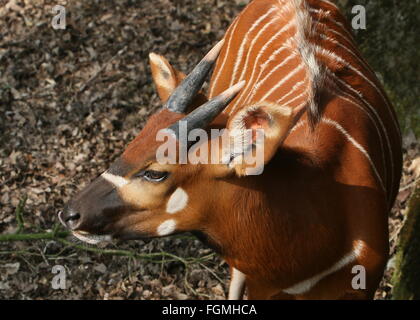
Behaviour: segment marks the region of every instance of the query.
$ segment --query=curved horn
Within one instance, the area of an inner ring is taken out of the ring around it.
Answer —
[[[184,113],[188,106],[192,101],[198,92],[201,88],[204,82],[207,75],[212,67],[218,56],[221,50],[224,40],[222,40],[215,45],[193,70],[174,91],[168,100],[167,104],[167,108],[172,111],[178,113]]]
[[[245,85],[246,81],[242,81],[231,87],[216,97],[201,106],[197,108],[182,119],[178,121],[172,125],[168,128],[175,134],[178,140],[180,135],[180,122],[186,122],[187,133],[194,129],[199,128],[204,128],[214,120],[223,110],[236,96],[239,92]]]

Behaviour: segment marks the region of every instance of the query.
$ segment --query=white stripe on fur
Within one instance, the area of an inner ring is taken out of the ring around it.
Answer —
[[[241,43],[238,53],[238,55],[235,62],[232,76],[230,86],[235,82],[236,76],[238,72],[240,64],[241,63],[245,48],[245,45],[247,42],[251,33],[259,26],[262,21],[266,18],[274,11],[278,9],[277,7],[271,7],[270,10],[260,17],[251,27],[246,34]]]
[[[361,241],[357,241],[352,251],[346,255],[331,267],[324,271],[310,278],[288,288],[283,290],[286,294],[295,295],[303,294],[311,290],[319,281],[328,276],[338,271],[348,265],[357,260],[361,253],[363,246]]]

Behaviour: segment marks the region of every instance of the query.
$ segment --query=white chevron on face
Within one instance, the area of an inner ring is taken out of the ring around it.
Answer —
[[[100,176],[118,188],[120,188],[128,184],[130,182],[126,178],[112,174],[108,173],[109,172],[105,172]]]

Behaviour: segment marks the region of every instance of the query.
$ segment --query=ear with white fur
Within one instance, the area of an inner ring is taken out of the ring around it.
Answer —
[[[160,55],[153,53],[149,53],[149,61],[151,68],[152,73],[152,77],[158,92],[159,97],[163,103],[166,103],[169,98],[175,89],[179,86],[186,76],[183,72],[177,70],[173,67],[171,65],[166,58]],[[201,105],[208,101],[207,97],[200,91],[195,98],[192,103],[187,110],[187,114],[196,108],[196,107]]]
[[[171,94],[175,89],[182,81],[186,75],[172,67],[166,58],[160,55],[153,53],[149,53],[149,60],[151,68],[152,73],[152,77],[157,89],[160,98],[162,102],[166,102]]]
[[[240,176],[245,175],[253,175],[262,173],[263,166],[270,161],[283,141],[287,136],[294,122],[294,116],[292,108],[271,103],[265,102],[261,102],[246,107],[234,115],[228,122],[228,127],[231,140],[231,158],[230,166],[235,168],[236,173]]]

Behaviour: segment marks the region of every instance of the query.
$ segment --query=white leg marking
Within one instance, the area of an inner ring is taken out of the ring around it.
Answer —
[[[321,280],[327,276],[341,269],[347,265],[355,261],[359,256],[363,247],[359,240],[358,240],[354,248],[351,252],[346,255],[331,267],[328,269],[312,277],[282,291],[288,294],[292,295],[296,295],[303,294],[307,292],[311,289]]]
[[[108,173],[109,172],[104,172],[101,176],[107,181],[119,188],[120,188],[128,184],[130,182],[126,178]]]
[[[168,235],[174,232],[176,228],[176,221],[173,219],[169,219],[171,220],[167,220],[158,226],[157,230],[157,234],[160,236],[163,236]]]
[[[172,214],[182,210],[185,208],[188,202],[188,196],[186,192],[180,187],[179,186],[171,196],[167,203],[166,208],[167,213],[168,213]]]
[[[243,298],[243,292],[245,284],[246,275],[244,274],[240,271],[234,268],[232,268],[231,280],[229,288],[228,300],[239,300]]]

